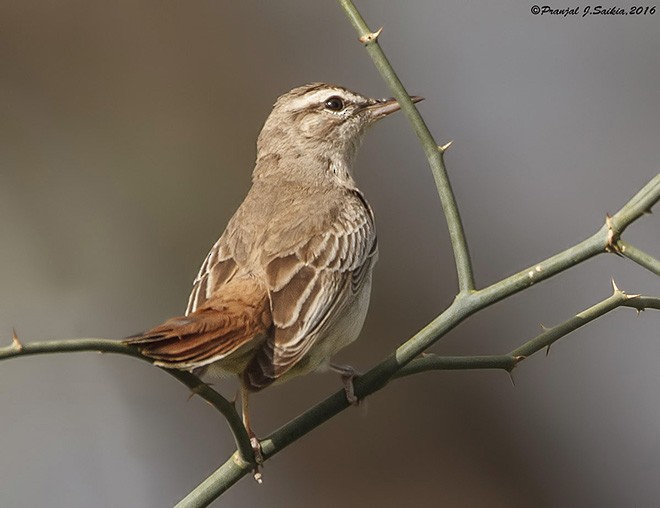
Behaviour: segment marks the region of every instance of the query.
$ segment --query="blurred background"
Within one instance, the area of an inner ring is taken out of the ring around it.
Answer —
[[[197,268],[249,188],[257,134],[277,95],[312,80],[338,83],[377,97],[390,95],[336,2],[277,1],[67,0],[0,1],[0,13],[0,338],[7,345],[14,326],[23,342],[80,337],[122,338],[183,312]],[[465,222],[479,286],[484,286],[570,246],[588,236],[658,172],[660,16],[534,17],[527,2],[358,2],[371,28],[386,26],[380,42],[409,91],[428,98],[418,106],[439,142],[455,141],[445,158]],[[436,372],[394,382],[357,409],[344,412],[266,463],[262,487],[246,477],[215,504],[232,507],[405,505],[466,507],[655,506],[660,498],[660,316],[622,308],[557,343],[547,358],[541,353],[519,366],[514,387],[504,371]],[[224,461],[234,448],[223,418],[164,373],[130,357],[83,353],[15,359],[0,364],[0,506],[161,507],[173,505]],[[367,137],[358,160],[358,180],[376,212],[380,244],[371,308],[361,339],[342,353],[340,360],[366,371],[450,304],[457,286],[445,222],[423,154],[403,115],[382,121]],[[601,256],[471,318],[432,348],[439,354],[505,353],[540,332],[540,324],[555,325],[611,294],[610,278],[629,293],[659,294],[658,279],[627,259]],[[340,387],[337,376],[317,374],[255,395],[252,420],[259,435],[267,434]],[[660,254],[660,222],[651,215],[627,230],[625,239],[656,255]],[[231,380],[215,386],[229,398],[237,385]]]

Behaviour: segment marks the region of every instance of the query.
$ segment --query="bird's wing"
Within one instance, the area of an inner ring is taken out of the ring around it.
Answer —
[[[265,273],[265,281],[270,294],[270,301],[274,330],[246,368],[243,381],[252,389],[260,389],[270,384],[294,366],[314,344],[319,335],[318,331],[328,324],[343,310],[342,306],[350,295],[360,291],[376,259],[377,247],[375,230],[372,213],[366,202],[357,190],[353,195],[329,213],[318,223],[316,232],[310,235],[297,233],[290,235],[299,239],[291,246],[276,253],[270,253],[268,247],[264,249],[261,262]],[[285,230],[279,236],[281,245],[288,236]]]
[[[173,318],[143,334],[128,338],[126,342],[137,346],[143,355],[156,360],[155,364],[168,368],[189,369],[201,367],[225,358],[240,349],[246,353],[258,346],[271,330],[271,318],[268,293],[263,283],[252,277],[243,276],[235,278],[223,286],[223,291],[207,300],[205,304],[187,315]],[[227,370],[239,372],[243,366],[239,364],[233,367],[230,360],[226,366]]]
[[[226,233],[215,243],[205,259],[193,283],[193,288],[189,297],[186,313],[187,316],[204,305],[220,287],[229,282],[239,269],[234,259],[230,248],[226,241]]]

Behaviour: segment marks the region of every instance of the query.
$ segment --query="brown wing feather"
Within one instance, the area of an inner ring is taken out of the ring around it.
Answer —
[[[230,257],[224,250],[220,239],[213,247],[207,256],[193,284],[193,289],[190,295],[186,312],[186,316],[204,305],[207,300],[214,294],[217,288],[229,282],[238,270],[238,266],[232,257]]]
[[[235,279],[224,285],[223,290],[189,315],[173,318],[141,335],[127,339],[127,343],[137,345],[142,354],[156,360],[155,364],[169,368],[191,369],[200,367],[226,358],[240,348],[251,350],[261,343],[268,333],[272,323],[267,290],[262,283],[248,276]],[[238,365],[227,369],[240,371],[242,366]]]
[[[301,360],[314,344],[319,336],[318,331],[337,315],[345,298],[345,291],[358,292],[375,261],[377,252],[375,230],[371,212],[362,199],[353,199],[343,203],[344,207],[328,217],[330,223],[318,234],[300,244],[293,252],[278,256],[271,256],[262,260],[267,284],[270,291],[274,332],[258,350],[244,372],[244,383],[253,390],[264,388],[283,375]]]

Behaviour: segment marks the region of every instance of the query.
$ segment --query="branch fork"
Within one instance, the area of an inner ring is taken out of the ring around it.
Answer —
[[[607,235],[605,251],[611,253],[622,256],[620,249],[618,245],[618,241],[620,236],[620,232],[616,228],[612,220],[612,217],[607,213],[606,218]]]

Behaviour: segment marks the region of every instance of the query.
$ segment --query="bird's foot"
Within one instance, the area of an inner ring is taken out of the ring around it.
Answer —
[[[255,462],[253,470],[253,476],[256,482],[260,484],[263,482],[263,477],[261,471],[264,460],[261,445],[257,437],[252,433],[250,433],[250,442],[253,452]]]
[[[345,365],[330,364],[330,369],[340,374],[341,376],[347,401],[353,406],[357,406],[361,403],[359,399],[355,394],[353,380],[360,375],[353,367]]]

